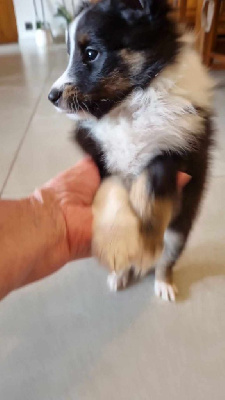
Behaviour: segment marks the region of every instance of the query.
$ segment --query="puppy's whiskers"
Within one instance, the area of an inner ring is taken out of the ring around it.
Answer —
[[[87,105],[83,102],[82,103],[86,109],[89,114],[89,109]]]

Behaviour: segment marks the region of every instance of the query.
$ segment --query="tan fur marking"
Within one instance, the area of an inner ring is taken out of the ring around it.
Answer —
[[[115,97],[115,92],[118,96],[122,92],[127,91],[130,87],[130,83],[129,79],[125,77],[117,70],[111,74],[107,77],[102,79],[97,88],[96,91],[90,94],[83,94],[73,85],[68,85],[64,88],[63,95],[63,99],[66,101],[70,99],[71,97],[76,96],[77,100],[82,102],[83,101],[94,101],[103,98],[110,99]]]
[[[102,184],[96,196],[93,209],[94,215],[94,219],[93,244],[92,242],[93,253],[98,257],[99,261],[113,271],[117,271],[129,268],[139,250],[139,223],[134,213],[129,207],[128,197],[126,191],[118,179],[114,178],[107,178]]]
[[[147,191],[147,176],[145,171],[137,177],[134,181],[131,186],[130,193],[130,198],[131,204],[136,213],[145,227],[148,225],[153,227],[158,232],[164,232],[170,221],[172,217],[174,203],[173,199],[167,198],[154,197],[154,195],[150,196]]]
[[[81,34],[80,34],[78,38],[78,40],[79,44],[83,46],[87,45],[87,44],[89,41],[89,36],[85,33]]]
[[[145,172],[144,172],[136,178],[132,184],[130,191],[130,198],[131,204],[137,214],[142,221],[150,221],[150,220],[152,216],[152,208],[148,193],[147,192],[147,177]]]
[[[99,94],[109,98],[114,97],[117,91],[122,92],[128,90],[130,87],[130,80],[126,77],[124,77],[118,70],[114,70],[109,76],[104,78],[101,80],[101,84],[99,92]]]
[[[126,49],[122,49],[120,53],[121,57],[125,64],[129,66],[129,69],[132,74],[136,74],[136,73],[140,72],[141,69],[145,61],[145,57],[143,53],[139,51],[131,51]]]
[[[74,85],[67,85],[63,91],[63,99],[67,101],[68,100],[73,96],[76,96],[77,100],[83,101],[87,101],[90,100],[90,96],[88,95],[84,95],[81,93],[79,91]]]
[[[66,100],[72,96],[77,94],[77,91],[75,87],[71,85],[68,85],[68,87],[67,85],[63,91],[63,99]]]

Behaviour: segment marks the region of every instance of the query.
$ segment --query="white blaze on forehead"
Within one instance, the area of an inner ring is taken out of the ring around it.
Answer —
[[[71,24],[69,28],[70,51],[70,53],[68,65],[65,71],[53,85],[53,88],[57,88],[58,89],[62,88],[66,83],[70,83],[71,82],[70,71],[72,67],[74,59],[74,55],[76,47],[76,37],[78,24],[81,19],[87,11],[86,9],[81,12]],[[73,79],[72,83],[75,84],[75,78],[73,75]]]

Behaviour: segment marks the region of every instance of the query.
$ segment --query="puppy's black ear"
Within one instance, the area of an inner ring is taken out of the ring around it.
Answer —
[[[146,9],[153,17],[157,17],[159,16],[166,15],[170,9],[169,5],[167,0],[144,0]]]
[[[130,8],[134,10],[144,10],[146,5],[146,1],[144,0],[121,0],[121,4],[122,3],[128,8]]]
[[[152,18],[153,18],[167,14],[169,7],[167,1],[168,0],[111,0],[111,3],[115,6],[120,8],[125,9],[128,11],[136,10],[139,11],[138,15],[144,15],[142,14],[148,15]]]

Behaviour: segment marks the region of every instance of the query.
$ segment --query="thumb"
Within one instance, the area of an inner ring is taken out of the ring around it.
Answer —
[[[182,172],[179,171],[177,175],[177,186],[179,191],[183,191],[182,190],[189,182],[192,178],[189,174]]]

